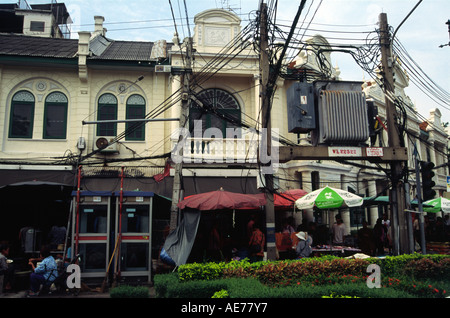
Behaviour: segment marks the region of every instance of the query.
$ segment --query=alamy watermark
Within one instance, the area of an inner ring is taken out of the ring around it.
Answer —
[[[367,287],[372,288],[381,288],[381,269],[379,265],[374,264],[370,264],[367,268],[366,272],[371,274],[367,277],[366,283]]]
[[[174,163],[234,163],[259,162],[262,174],[272,174],[277,171],[279,164],[279,129],[273,127],[270,131],[270,148],[268,129],[264,128],[258,131],[252,128],[245,129],[239,128],[225,128],[225,137],[223,131],[217,127],[213,127],[203,130],[201,120],[195,120],[192,133],[187,128],[177,128],[172,134],[172,139],[179,140],[171,153],[171,158]],[[236,149],[236,142],[245,142],[245,149],[241,149],[241,154]],[[194,145],[198,141],[202,141],[200,145]],[[195,153],[199,152],[203,155],[199,155]]]
[[[79,265],[75,264],[71,264],[67,266],[66,272],[71,274],[66,278],[66,284],[69,289],[77,288],[77,289],[81,288],[81,270]]]

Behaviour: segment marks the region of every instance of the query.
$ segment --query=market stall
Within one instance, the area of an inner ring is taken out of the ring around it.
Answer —
[[[326,224],[331,227],[332,226],[331,230],[342,226],[338,224],[332,224],[330,217],[329,211],[335,209],[342,209],[362,206],[364,201],[363,198],[357,195],[341,189],[338,189],[327,186],[326,187],[316,190],[304,196],[296,201],[295,204],[296,208],[301,209],[318,209],[326,212]],[[352,247],[344,246],[343,234],[340,241],[336,242],[334,237],[332,240],[332,244],[323,244],[317,245],[313,240],[313,248],[312,250],[315,255],[320,255],[325,253],[337,255],[348,256],[348,254],[359,252],[360,250]],[[341,231],[339,228],[335,231]],[[336,223],[339,223],[338,218]]]

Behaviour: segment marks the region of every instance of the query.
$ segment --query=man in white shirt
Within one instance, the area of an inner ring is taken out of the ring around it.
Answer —
[[[344,243],[344,238],[346,230],[346,228],[340,215],[336,215],[336,223],[333,224],[332,229],[333,238],[332,241],[334,245],[343,245]]]

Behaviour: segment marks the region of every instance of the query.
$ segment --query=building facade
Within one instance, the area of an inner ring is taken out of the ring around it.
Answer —
[[[171,153],[177,143],[182,89],[181,76],[184,66],[185,43],[179,40],[150,42],[116,41],[109,38],[103,26],[104,18],[99,16],[95,19],[95,31],[79,32],[79,39],[70,39],[22,34],[0,34],[0,187],[36,180],[60,185],[71,190],[80,187],[85,190],[94,191],[150,191],[167,198],[172,197],[173,167]],[[258,193],[264,186],[257,160],[259,137],[255,130],[261,128],[259,55],[255,52],[238,16],[226,10],[211,9],[195,16],[192,98],[189,119],[189,138],[184,148],[183,184],[185,196],[223,188],[231,192]],[[344,189],[368,197],[389,195],[389,181],[382,169],[388,167],[367,162],[347,162],[300,160],[279,164],[275,177],[278,191],[302,188],[308,192],[326,185]],[[441,114],[438,109],[431,110],[428,118],[420,118],[404,90],[408,85],[407,73],[399,66],[396,76],[396,93],[405,103],[406,119],[404,141],[409,150],[408,169],[415,169],[413,148],[417,147],[420,160],[431,161],[436,164],[436,189],[441,196],[446,190],[448,135],[440,123]],[[279,78],[272,106],[272,127],[277,129],[280,138],[293,144],[311,145],[311,135],[288,133],[287,90],[294,80]],[[377,108],[378,133],[375,145],[387,146],[387,133],[383,127],[386,118],[383,93],[374,81],[361,81],[361,89]],[[373,226],[377,218],[389,212],[387,206],[372,206],[367,208],[341,212],[348,232],[361,226],[363,218]],[[305,220],[333,223],[335,211],[326,220],[318,211],[277,211],[277,231],[285,217],[294,216],[297,226]],[[318,65],[308,57],[309,51],[299,53],[296,64],[299,68],[313,72],[318,71]],[[10,199],[3,209],[20,210],[30,216],[30,205],[20,208],[22,196]],[[16,215],[9,221],[18,223],[3,239],[8,239],[28,223]],[[326,39],[319,35],[308,40],[313,47],[315,42],[326,46]],[[412,185],[410,196],[415,198],[415,174],[410,174],[408,178]],[[66,220],[70,209],[67,204],[61,207],[67,212],[56,219],[58,223]],[[33,202],[37,207],[42,197],[54,197],[51,188]],[[332,68],[328,79],[339,80],[340,70]],[[149,119],[144,124],[123,121],[130,119]],[[120,180],[122,167],[124,172],[123,185]]]

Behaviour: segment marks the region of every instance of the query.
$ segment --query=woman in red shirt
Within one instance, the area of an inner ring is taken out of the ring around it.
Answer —
[[[264,253],[265,237],[264,235],[257,225],[258,224],[254,224],[253,226],[253,230],[252,235],[249,242],[249,252],[250,260],[251,262],[262,261],[263,259]]]

